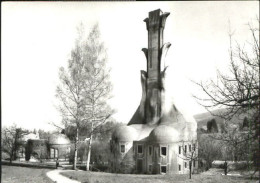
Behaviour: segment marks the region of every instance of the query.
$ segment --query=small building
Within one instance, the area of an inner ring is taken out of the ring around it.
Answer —
[[[53,134],[47,139],[27,139],[27,141],[25,145],[25,158],[28,162],[32,157],[36,159],[49,159],[56,160],[57,158],[62,159],[69,159],[70,151],[71,147],[71,143],[69,139],[66,135],[62,134]]]
[[[71,143],[69,139],[66,135],[62,134],[53,134],[49,137],[48,141],[49,145],[49,158],[52,159],[58,159],[56,158],[63,159],[68,159],[69,157],[71,147]]]

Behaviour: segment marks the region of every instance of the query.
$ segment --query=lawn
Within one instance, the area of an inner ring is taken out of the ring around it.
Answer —
[[[27,167],[8,166],[3,165],[2,164],[2,168],[1,183],[54,183],[46,176],[46,172],[51,171],[50,169],[29,168]]]
[[[77,180],[83,183],[155,183],[153,182],[160,183],[195,183],[247,183],[251,183],[259,182],[256,180],[252,180],[239,177],[224,176],[219,173],[217,174],[213,174],[205,173],[193,175],[191,180],[188,177],[188,175],[145,175],[123,174],[117,174],[98,172],[75,171],[71,172],[63,172],[62,175],[64,175],[75,180]]]

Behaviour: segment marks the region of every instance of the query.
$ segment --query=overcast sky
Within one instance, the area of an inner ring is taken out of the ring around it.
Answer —
[[[242,43],[249,38],[247,23],[254,20],[259,13],[259,1],[243,1],[181,2],[174,2],[37,2],[2,2],[1,25],[1,41],[2,53],[1,57],[2,125],[8,125],[14,123],[25,128],[52,130],[53,126],[47,124],[51,122],[59,123],[61,119],[55,107],[55,90],[58,83],[58,71],[60,66],[66,66],[76,37],[76,26],[81,22],[86,24],[86,34],[94,24],[98,21],[103,41],[107,49],[109,65],[112,67],[111,78],[114,87],[111,105],[118,111],[113,117],[121,122],[127,123],[134,113],[139,104],[141,96],[140,70],[146,70],[146,60],[141,49],[147,47],[147,33],[146,26],[143,20],[148,16],[148,12],[159,8],[164,12],[172,13],[167,19],[164,34],[164,42],[170,42],[172,45],[168,52],[167,61],[168,66],[167,79],[172,83],[169,89],[172,93],[178,107],[183,108],[192,115],[206,111],[191,97],[191,93],[202,94],[190,80],[204,81],[215,76],[216,67],[226,72],[229,63],[228,54],[229,41],[228,34],[228,20],[235,31],[235,39]]]

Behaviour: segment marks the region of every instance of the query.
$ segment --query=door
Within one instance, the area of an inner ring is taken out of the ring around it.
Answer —
[[[143,160],[141,159],[137,159],[137,173],[142,173],[143,165]]]
[[[56,158],[60,157],[58,155],[58,149],[55,149],[55,158]]]

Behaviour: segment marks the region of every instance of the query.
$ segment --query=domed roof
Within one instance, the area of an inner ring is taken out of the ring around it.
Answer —
[[[54,145],[59,145],[70,144],[70,140],[69,139],[66,135],[62,134],[52,134],[49,138],[49,144]]]
[[[132,141],[136,140],[138,135],[136,130],[132,127],[128,126],[121,126],[117,128],[116,128],[113,133],[112,135],[112,139],[116,141]]]
[[[149,141],[157,143],[168,143],[177,142],[181,141],[180,133],[177,130],[170,126],[166,125],[160,125],[154,129],[150,134],[149,137]]]

